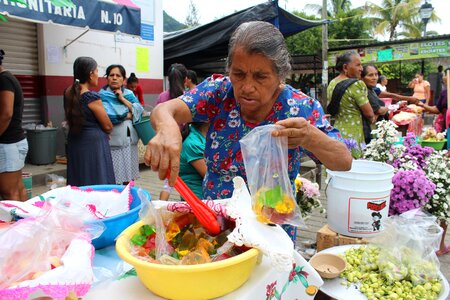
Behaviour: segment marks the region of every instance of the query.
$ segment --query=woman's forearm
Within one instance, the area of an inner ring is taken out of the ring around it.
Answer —
[[[318,129],[314,127],[313,131],[312,129],[311,142],[304,148],[309,151],[326,167],[331,170],[342,171],[350,170],[352,161],[352,157],[351,154],[345,145],[341,142],[335,139],[329,137],[324,133]]]

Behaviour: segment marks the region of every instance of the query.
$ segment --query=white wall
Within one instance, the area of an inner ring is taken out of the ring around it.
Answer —
[[[157,79],[163,79],[163,23],[162,0],[154,0],[154,42],[142,42],[136,37],[115,33],[90,30],[85,34],[64,49],[64,46],[67,45],[83,33],[87,29],[68,26],[63,26],[55,24],[39,24],[39,32],[40,74],[48,76],[73,76],[72,69],[74,60],[80,56],[89,56],[94,58],[99,65],[99,75],[103,75],[107,67],[112,64],[122,64],[125,68],[128,76],[130,72],[135,72],[138,78]],[[144,47],[149,49],[149,71],[144,73],[136,71],[136,47]]]

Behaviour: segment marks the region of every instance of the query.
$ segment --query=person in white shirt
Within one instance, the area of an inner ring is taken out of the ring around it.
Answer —
[[[386,91],[387,87],[386,88],[388,81],[386,77],[387,76],[382,75],[379,77],[379,81],[376,85],[376,87],[380,89],[381,93],[382,92]]]

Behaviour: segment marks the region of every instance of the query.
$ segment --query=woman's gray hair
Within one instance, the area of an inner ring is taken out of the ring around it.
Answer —
[[[274,63],[275,70],[279,77],[283,79],[288,75],[291,70],[291,59],[283,36],[279,30],[273,25],[267,22],[261,21],[252,21],[240,24],[232,35],[229,42],[227,62],[227,72],[229,71],[236,48],[241,47],[250,54],[261,54],[265,56]]]
[[[352,60],[352,56],[359,56],[359,55],[356,51],[352,50],[349,50],[344,53],[337,56],[336,61],[335,69],[340,72],[344,71],[343,70],[343,65],[345,64],[349,64]]]
[[[386,76],[382,75],[380,75],[379,78],[378,82],[380,83],[385,80],[387,80]]]

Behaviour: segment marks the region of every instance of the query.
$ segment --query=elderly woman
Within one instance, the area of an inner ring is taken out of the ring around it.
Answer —
[[[134,179],[139,178],[139,164],[138,149],[137,145],[138,141],[138,137],[137,133],[133,127],[133,123],[138,122],[140,119],[144,110],[132,91],[123,87],[126,76],[126,71],[122,65],[111,65],[106,69],[107,85],[102,88],[100,92],[101,99],[111,121],[114,125],[110,140],[111,151],[113,162],[116,184],[125,184]]]
[[[359,144],[364,143],[363,122],[362,118],[365,117],[370,123],[374,122],[376,118],[368,99],[366,86],[364,82],[360,80],[361,76],[362,68],[360,57],[355,51],[348,51],[337,57],[335,68],[341,73],[330,82],[327,91],[328,99],[330,99],[330,103],[328,106],[328,112],[335,116],[335,121],[334,126],[339,129],[343,137],[354,139]]]
[[[289,154],[288,171],[292,183],[299,172],[301,151],[306,149],[331,170],[348,170],[351,165],[351,156],[343,143],[330,137],[339,137],[339,133],[329,124],[324,116],[320,103],[288,85],[284,84],[283,80],[291,71],[290,58],[283,36],[278,29],[269,23],[260,21],[242,23],[235,31],[230,39],[227,66],[229,77],[214,75],[206,79],[193,89],[178,98],[157,106],[153,111],[151,117],[152,124],[156,131],[156,135],[149,143],[144,157],[146,164],[159,173],[161,179],[165,178],[168,170],[171,171],[169,181],[173,186],[179,171],[181,146],[182,139],[177,124],[192,122],[210,122],[206,138],[205,156],[207,164],[207,169],[203,182],[203,199],[217,199],[230,197],[233,190],[232,177],[239,176],[246,177],[239,141],[255,127],[274,123],[286,127],[273,132],[274,137],[288,136]]]

